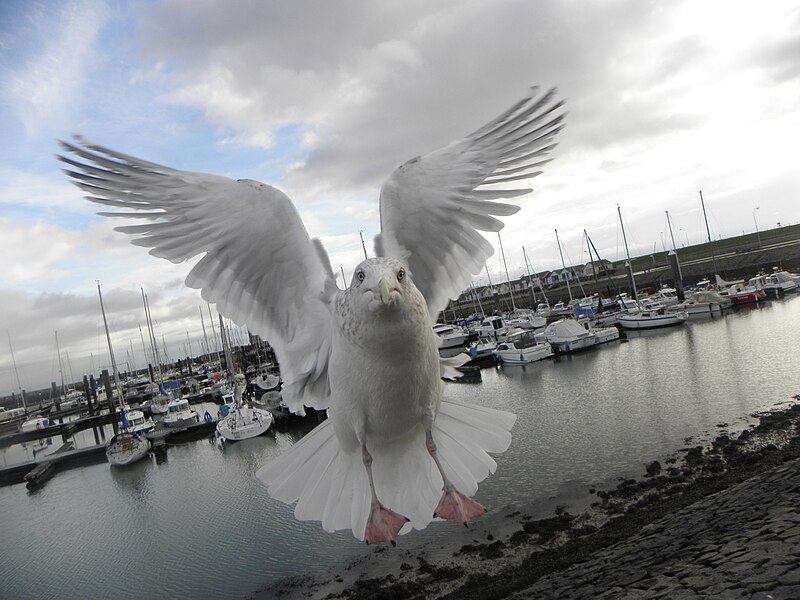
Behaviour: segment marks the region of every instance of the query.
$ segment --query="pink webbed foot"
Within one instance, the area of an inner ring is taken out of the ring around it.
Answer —
[[[365,532],[365,542],[368,544],[389,542],[394,546],[397,534],[409,519],[391,510],[386,508],[378,502],[372,505]]]
[[[434,513],[434,517],[456,521],[465,524],[471,518],[484,514],[487,510],[484,506],[472,499],[462,494],[452,487],[447,486]]]

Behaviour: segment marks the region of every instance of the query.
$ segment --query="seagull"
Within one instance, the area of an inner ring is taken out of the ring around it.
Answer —
[[[520,206],[496,201],[524,196],[533,190],[519,186],[540,173],[566,117],[555,89],[542,93],[535,86],[517,103],[476,131],[442,148],[410,160],[395,169],[380,191],[380,232],[374,239],[375,257],[360,262],[347,289],[340,289],[321,240],[310,238],[292,202],[281,190],[256,181],[177,170],[92,144],[78,135],[73,143],[61,142],[66,175],[96,204],[113,209],[97,214],[135,223],[116,227],[154,256],[178,263],[201,255],[184,282],[229,318],[271,342],[281,365],[284,401],[294,413],[304,415],[306,407],[327,411],[328,419],[256,473],[274,499],[295,505],[296,519],[320,521],[325,531],[350,530],[357,539],[370,543],[396,543],[397,535],[425,527],[435,519],[466,523],[487,510],[471,496],[497,465],[492,456],[509,448],[515,414],[442,398],[442,376],[466,359],[441,360],[433,324],[450,299],[458,296],[494,252],[480,232],[499,232],[505,224],[499,219],[516,213]]]

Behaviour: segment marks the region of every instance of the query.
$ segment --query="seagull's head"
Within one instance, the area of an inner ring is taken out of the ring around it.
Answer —
[[[349,289],[352,299],[361,307],[371,313],[375,313],[399,310],[410,301],[417,302],[421,295],[412,282],[407,267],[397,260],[391,258],[379,257],[365,260],[356,267]]]

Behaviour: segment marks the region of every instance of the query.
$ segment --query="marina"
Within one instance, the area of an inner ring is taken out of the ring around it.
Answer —
[[[3,521],[5,543],[0,550],[0,596],[19,598],[86,598],[113,586],[116,596],[192,598],[245,597],[283,577],[317,572],[372,551],[345,532],[326,534],[313,522],[297,522],[290,507],[271,499],[253,473],[315,426],[315,420],[297,420],[294,424],[271,427],[265,435],[222,446],[212,438],[213,430],[195,440],[170,445],[126,469],[111,468],[101,455],[63,471],[29,491],[23,481],[0,487],[0,512],[14,517]],[[710,316],[693,316],[681,327],[627,333],[627,339],[529,364],[484,368],[479,385],[445,385],[445,397],[514,412],[518,417],[509,451],[497,457],[498,471],[483,483],[476,498],[493,511],[522,500],[552,507],[586,495],[589,487],[622,477],[640,475],[651,460],[662,459],[690,442],[745,429],[753,413],[787,401],[800,390],[796,333],[800,324],[800,295],[794,294]],[[450,533],[453,523],[435,523],[398,540],[398,547],[436,546]],[[33,457],[33,449],[18,444],[0,449],[4,467]],[[134,590],[116,585],[132,568],[149,572]],[[76,451],[96,445],[92,428],[75,433]],[[218,404],[211,402],[194,406],[199,413],[217,411]],[[60,438],[51,438],[50,449],[61,446]],[[42,578],[39,565],[48,565],[48,577]]]

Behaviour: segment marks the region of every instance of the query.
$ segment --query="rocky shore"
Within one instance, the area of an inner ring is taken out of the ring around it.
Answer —
[[[282,581],[257,593],[253,598],[320,598],[335,600],[545,598],[722,598],[785,599],[800,597],[800,404],[793,405],[756,416],[756,424],[736,435],[721,435],[707,444],[687,447],[663,461],[646,465],[646,473],[639,480],[623,479],[612,489],[588,489],[582,510],[557,508],[549,517],[536,519],[538,507],[518,504],[490,514],[448,539],[448,548],[377,548],[369,555],[325,574]]]

